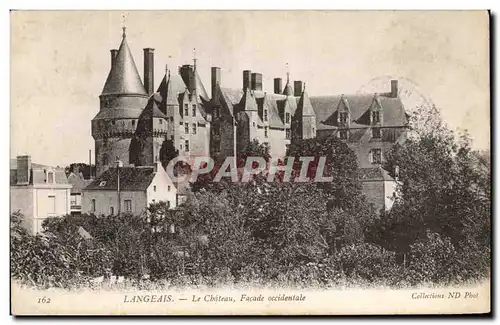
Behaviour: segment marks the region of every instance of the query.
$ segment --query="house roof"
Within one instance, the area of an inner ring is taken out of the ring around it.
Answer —
[[[72,195],[74,193],[81,193],[84,188],[89,185],[92,181],[91,179],[84,179],[82,175],[71,172],[67,177],[68,183],[72,185],[71,191]]]
[[[316,114],[317,130],[328,129],[338,127],[337,118],[339,104],[345,105],[350,109],[351,115],[351,127],[364,126],[369,125],[369,109],[372,105],[380,103],[383,110],[383,126],[389,127],[394,126],[402,126],[407,124],[407,119],[402,101],[398,98],[394,98],[379,94],[378,99],[374,99],[374,94],[356,94],[352,95],[347,95],[310,97],[311,104]]]
[[[145,191],[151,183],[155,175],[155,167],[121,167],[119,172],[120,174],[120,190],[125,191]],[[110,168],[105,171],[97,178],[90,183],[83,191],[94,190],[118,190],[118,173],[117,168]]]
[[[126,35],[124,31],[121,44],[117,53],[110,71],[102,91],[101,95],[120,94],[135,94],[146,95],[146,92],[141,80],[129,47],[126,40]]]
[[[62,168],[54,167],[35,163],[31,163],[31,171],[30,184],[42,184],[46,183],[46,170],[52,170],[54,173],[54,182],[57,184],[68,184],[68,180],[66,176],[65,170]],[[10,159],[10,185],[17,185],[17,159]]]
[[[394,181],[394,177],[393,179],[386,170],[381,167],[371,167],[369,168],[360,168],[359,171],[359,178],[362,182],[365,181]]]

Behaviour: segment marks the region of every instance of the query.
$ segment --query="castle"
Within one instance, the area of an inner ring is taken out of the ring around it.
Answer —
[[[100,97],[100,110],[92,121],[92,135],[95,140],[95,157],[97,176],[113,165],[117,156],[125,165],[152,166],[159,160],[162,148],[170,141],[181,156],[210,156],[216,158],[225,158],[243,150],[248,143],[254,139],[269,145],[271,157],[284,157],[289,143],[303,139],[335,136],[343,139],[356,154],[362,171],[362,181],[366,183],[372,180],[383,182],[390,180],[388,174],[381,167],[384,151],[406,138],[408,118],[398,94],[398,80],[392,80],[390,91],[386,93],[324,96],[318,97],[309,96],[304,81],[291,82],[288,73],[284,87],[282,78],[274,78],[273,93],[263,91],[262,74],[244,70],[241,87],[229,88],[223,87],[220,67],[211,67],[211,96],[208,96],[206,89],[196,69],[196,59],[192,65],[183,65],[176,72],[165,67],[165,75],[154,92],[154,48],[144,48],[144,77],[142,82],[127,42],[124,27],[120,48],[111,50],[111,68]]]

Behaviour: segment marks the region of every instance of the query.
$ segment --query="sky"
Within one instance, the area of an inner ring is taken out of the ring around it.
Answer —
[[[110,68],[110,49],[120,46],[123,23],[127,28],[127,40],[142,78],[143,72],[143,47],[155,48],[155,89],[165,73],[165,64],[174,71],[182,64],[193,63],[193,48],[196,48],[197,68],[206,88],[210,92],[210,66],[218,66],[222,69],[221,83],[223,87],[240,88],[242,83],[242,71],[246,69],[262,73],[264,90],[273,92],[273,77],[286,78],[287,62],[291,80],[304,80],[310,96],[348,94],[369,90],[381,92],[389,91],[391,78],[400,79],[400,87],[411,90],[412,98],[403,99],[410,110],[415,98],[424,98],[439,108],[445,121],[453,128],[467,129],[473,139],[473,146],[479,149],[489,149],[490,129],[488,14],[483,11],[217,11],[12,11],[11,16],[10,155],[29,154],[36,163],[64,166],[74,162],[88,162],[88,150],[95,151],[90,122],[99,110],[99,97]]]

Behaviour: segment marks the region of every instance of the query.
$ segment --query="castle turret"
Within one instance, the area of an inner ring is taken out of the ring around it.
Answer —
[[[148,100],[148,95],[141,80],[129,47],[126,38],[125,26],[123,29],[122,41],[118,51],[112,51],[111,68],[100,96],[100,109],[98,113],[92,121],[92,135],[95,141],[95,162],[98,175],[114,163],[117,155],[125,165],[130,165],[129,156],[129,152],[131,141],[135,133],[139,117]]]
[[[306,90],[305,87],[305,82],[302,89],[295,89],[296,95],[301,92],[300,96],[295,113],[292,120],[292,140],[308,139],[316,137],[316,115]],[[299,86],[297,87],[302,87],[302,81]]]

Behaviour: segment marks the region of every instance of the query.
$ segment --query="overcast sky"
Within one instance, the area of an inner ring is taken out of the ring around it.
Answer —
[[[441,109],[444,118],[453,128],[467,128],[474,139],[474,146],[481,149],[489,148],[489,88],[488,17],[486,12],[388,12],[263,11],[259,12],[227,11],[169,11],[126,11],[127,39],[141,77],[143,73],[143,47],[155,48],[155,89],[163,76],[166,63],[173,69],[193,61],[193,48],[196,48],[197,66],[206,88],[210,92],[210,66],[222,67],[222,87],[241,87],[242,69],[263,73],[263,90],[273,91],[272,78],[286,76],[286,65],[288,61],[291,79],[305,81],[310,96],[358,92],[365,89],[390,90],[389,76],[403,80],[402,88],[416,87],[412,97],[425,96]],[[48,12],[11,12],[11,156],[30,154],[34,162],[63,166],[72,162],[88,162],[88,149],[94,150],[90,121],[98,112],[100,94],[110,68],[110,49],[119,47],[124,11]]]

